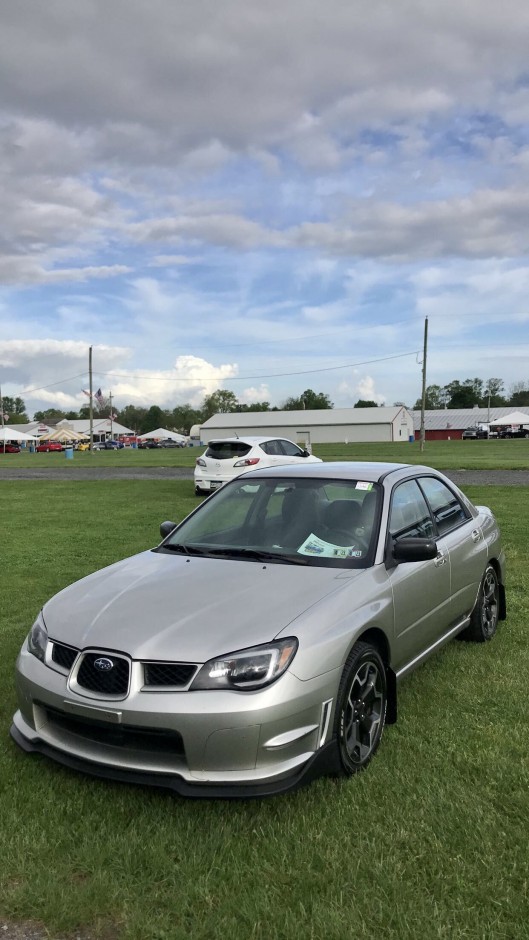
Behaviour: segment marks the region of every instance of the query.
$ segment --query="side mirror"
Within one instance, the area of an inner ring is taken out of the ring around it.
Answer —
[[[171,521],[163,521],[160,526],[160,534],[163,540],[177,527],[177,524]]]
[[[309,451],[305,448],[304,450],[303,448],[302,455],[303,457],[307,457],[311,455],[310,454]]]
[[[434,539],[426,539],[414,537],[410,537],[401,539],[392,543],[390,550],[390,554],[396,563],[403,562],[419,562],[433,559],[437,556],[438,550],[437,545]]]

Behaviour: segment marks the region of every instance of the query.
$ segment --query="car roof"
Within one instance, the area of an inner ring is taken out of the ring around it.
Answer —
[[[207,447],[213,444],[228,443],[234,443],[238,442],[240,443],[257,444],[273,440],[291,440],[284,435],[253,436],[249,436],[245,435],[244,436],[234,437],[216,438],[209,441]]]
[[[249,471],[244,474],[245,479],[251,476],[255,478],[272,477],[331,479],[351,479],[369,482],[379,482],[389,474],[404,471],[436,472],[427,467],[419,467],[400,463],[380,462],[335,461],[297,465],[282,465],[272,468]]]

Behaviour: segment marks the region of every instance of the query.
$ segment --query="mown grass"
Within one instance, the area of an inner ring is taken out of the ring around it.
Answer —
[[[426,441],[421,452],[420,442],[406,443],[357,443],[315,444],[312,452],[325,460],[370,460],[425,464],[441,469],[529,469],[529,440],[521,439],[502,440],[492,439],[475,441]],[[197,457],[205,448],[196,446],[191,448],[142,450],[126,449],[115,451],[89,452],[75,452],[72,460],[66,460],[64,453],[31,453],[23,451],[19,454],[5,455],[0,454],[0,480],[3,466],[46,469],[68,466],[78,469],[93,467],[178,467],[193,468]]]
[[[321,780],[300,792],[267,801],[227,803],[182,801],[169,794],[89,779],[18,751],[7,734],[15,704],[12,669],[18,648],[43,600],[73,579],[157,542],[159,521],[179,518],[197,504],[188,483],[163,480],[77,483],[4,482],[1,489],[2,555],[0,797],[0,923],[33,920],[45,924],[52,939],[83,931],[94,937],[160,940],[213,940],[230,937],[264,940],[311,938],[506,940],[528,936],[528,874],[529,777],[526,706],[528,587],[526,553],[529,488],[467,487],[473,501],[490,504],[502,523],[509,561],[509,617],[493,643],[478,647],[455,641],[400,686],[399,723],[387,729],[379,754],[365,773],[347,782]]]

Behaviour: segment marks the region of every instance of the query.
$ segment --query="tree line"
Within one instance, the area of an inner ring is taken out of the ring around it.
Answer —
[[[433,384],[426,387],[425,406],[426,410],[449,409],[469,409],[478,406],[483,408],[508,406],[517,407],[529,406],[529,382],[515,382],[506,393],[503,378],[492,378],[485,380],[477,378],[468,378],[463,381],[455,380],[443,386]],[[413,409],[421,409],[421,397],[415,402]]]
[[[301,395],[288,397],[278,408],[265,401],[249,404],[239,402],[234,392],[220,389],[205,397],[201,407],[197,408],[188,403],[178,405],[171,409],[163,409],[156,405],[145,407],[130,404],[122,408],[113,407],[112,411],[116,421],[140,434],[162,427],[188,435],[193,425],[202,424],[216,413],[264,412],[286,410],[305,410],[331,409],[335,406],[326,393],[306,389]],[[455,380],[443,386],[433,384],[426,387],[425,406],[428,410],[446,409],[463,409],[476,407],[525,407],[529,406],[529,382],[515,382],[506,393],[503,380],[499,378],[482,379],[470,378],[461,381]],[[33,420],[53,425],[63,419],[89,419],[89,406],[85,405],[77,411],[66,411],[54,408],[36,411]],[[5,423],[22,424],[29,423],[25,402],[19,397],[3,396],[2,402]],[[110,417],[110,402],[103,397],[99,402],[94,398],[93,406],[95,418]],[[360,399],[355,403],[354,408],[377,407],[377,401]],[[420,397],[412,407],[417,410],[421,408]],[[394,405],[405,405],[402,401]]]

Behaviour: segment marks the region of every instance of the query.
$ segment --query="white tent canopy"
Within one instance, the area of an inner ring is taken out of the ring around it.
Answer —
[[[519,411],[515,411],[501,418],[495,419],[490,423],[495,426],[498,425],[506,426],[511,425],[529,425],[529,414]]]
[[[8,427],[7,426],[0,428],[0,441],[34,441],[39,439],[32,435],[27,434]]]
[[[162,428],[157,429],[138,436],[140,440],[156,439],[157,440],[166,440],[168,439],[179,442],[184,442],[188,439],[184,435]]]

